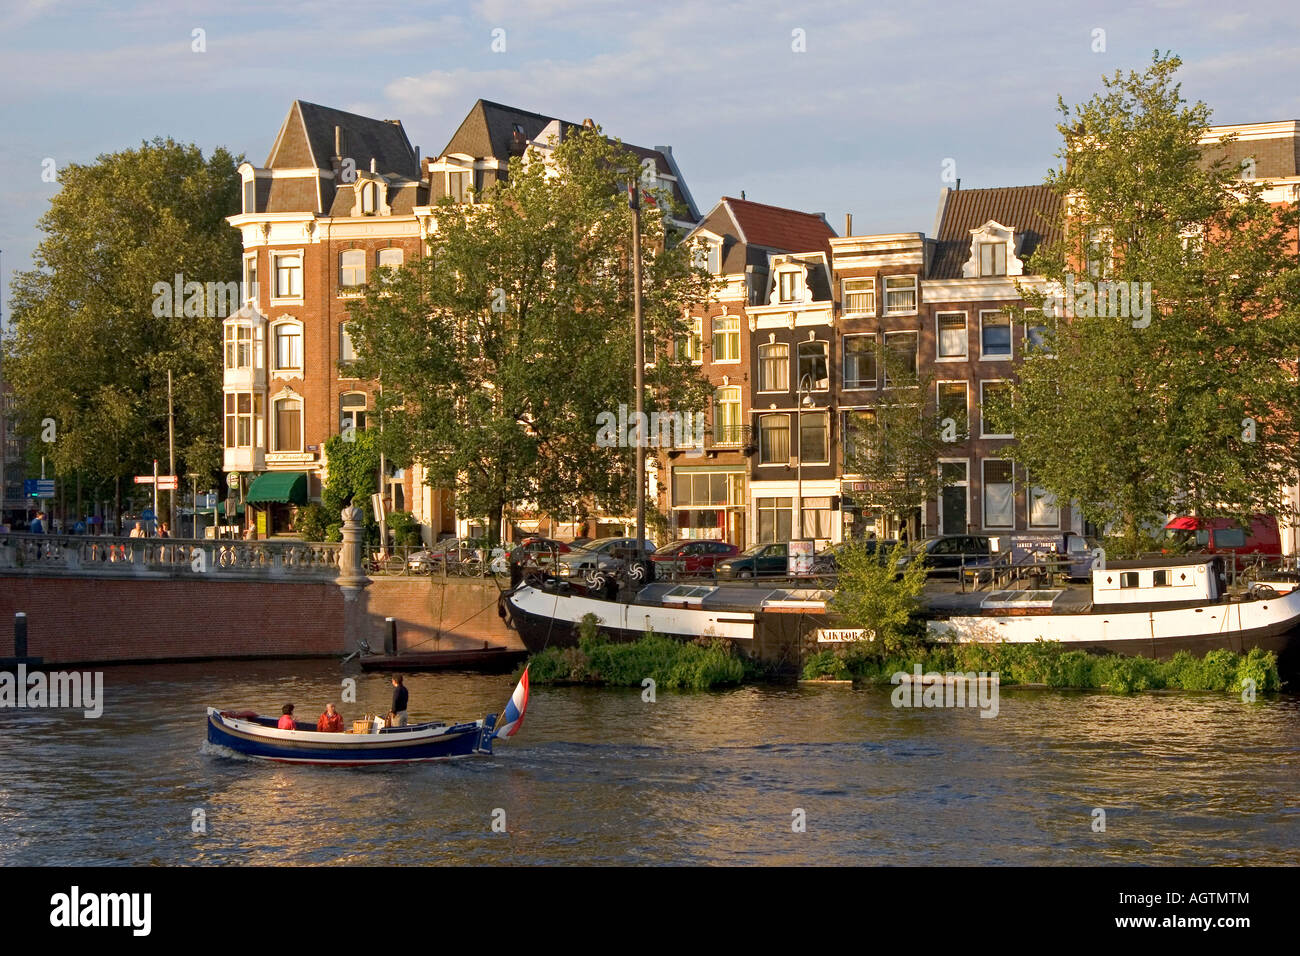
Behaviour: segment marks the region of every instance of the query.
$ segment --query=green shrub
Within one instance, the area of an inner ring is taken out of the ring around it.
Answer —
[[[326,513],[319,503],[310,503],[299,508],[294,518],[293,529],[295,533],[301,536],[304,541],[313,542],[325,541],[327,532]]]
[[[705,637],[689,643],[652,633],[634,642],[613,643],[598,630],[595,616],[587,615],[579,625],[578,647],[560,650],[552,648],[533,656],[530,661],[535,665],[529,675],[538,683],[578,681],[616,686],[641,686],[645,678],[652,678],[659,688],[701,690],[719,686],[739,684],[760,670],[747,666],[727,640]]]
[[[394,544],[398,547],[418,546],[421,542],[420,529],[418,522],[410,512],[397,511],[388,515],[386,520],[387,526],[394,536]]]
[[[838,653],[833,649],[827,649],[809,656],[804,665],[801,679],[808,680],[829,679],[840,680],[847,679],[850,675],[850,669],[845,657]]]

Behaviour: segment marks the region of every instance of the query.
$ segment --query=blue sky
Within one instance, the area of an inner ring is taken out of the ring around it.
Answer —
[[[27,268],[39,237],[35,224],[57,186],[41,180],[42,161],[83,162],[161,134],[210,149],[219,144],[262,164],[291,101],[298,98],[379,117],[400,118],[425,155],[438,151],[479,96],[576,121],[591,116],[612,135],[643,145],[670,144],[697,203],[706,210],[723,194],[826,213],[837,233],[851,211],[855,232],[932,231],[944,160],[952,158],[964,188],[1040,182],[1058,150],[1056,99],[1081,102],[1099,88],[1101,73],[1144,67],[1156,47],[1182,56],[1184,95],[1208,102],[1218,123],[1300,119],[1300,4],[1210,0],[1018,4],[967,2],[710,2],[604,3],[593,0],[477,0],[376,5],[320,0],[202,2],[198,0],[0,0],[0,78],[7,92],[0,152],[0,269],[7,321],[9,274]],[[195,29],[205,31],[206,52],[191,50]],[[505,51],[493,52],[493,30],[504,30]],[[1095,52],[1095,30],[1104,30],[1105,51]],[[795,52],[795,31],[802,31],[805,52]]]

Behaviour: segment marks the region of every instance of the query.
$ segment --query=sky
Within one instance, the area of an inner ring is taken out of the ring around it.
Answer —
[[[96,158],[158,136],[229,150],[261,165],[294,98],[377,117],[401,119],[423,156],[438,154],[478,97],[578,122],[591,116],[611,135],[642,146],[669,145],[702,213],[725,194],[825,214],[838,234],[852,212],[854,233],[932,232],[945,169],[970,188],[1038,183],[1058,161],[1057,102],[1081,103],[1101,88],[1101,75],[1146,67],[1155,49],[1180,55],[1184,96],[1207,103],[1217,124],[1300,119],[1300,3],[1191,0],[1003,3],[728,0],[616,3],[593,0],[471,0],[373,5],[331,0],[0,0],[0,81],[6,91],[0,137],[0,274],[6,323],[11,272],[30,268],[41,216],[58,186],[42,179],[42,169]]]

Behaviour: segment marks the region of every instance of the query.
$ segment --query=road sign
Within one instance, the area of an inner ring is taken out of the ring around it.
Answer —
[[[154,484],[154,475],[138,475],[133,478],[135,484]]]
[[[24,496],[31,498],[53,498],[55,494],[55,479],[24,479]]]
[[[237,472],[232,472],[227,475],[227,483],[228,487],[234,489],[240,487],[240,474]]]
[[[147,521],[153,521],[156,516],[153,510],[146,508],[141,513],[142,520]]]
[[[178,476],[171,476],[159,475],[157,484],[158,490],[178,490],[179,484]]]

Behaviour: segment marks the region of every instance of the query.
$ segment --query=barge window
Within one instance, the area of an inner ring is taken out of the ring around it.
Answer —
[[[1139,586],[1138,581],[1138,572],[1132,571],[1130,572],[1122,572],[1120,576],[1120,585],[1122,589],[1135,588]]]
[[[1153,571],[1153,585],[1156,587],[1166,587],[1171,586],[1170,575],[1170,571],[1166,569]]]

